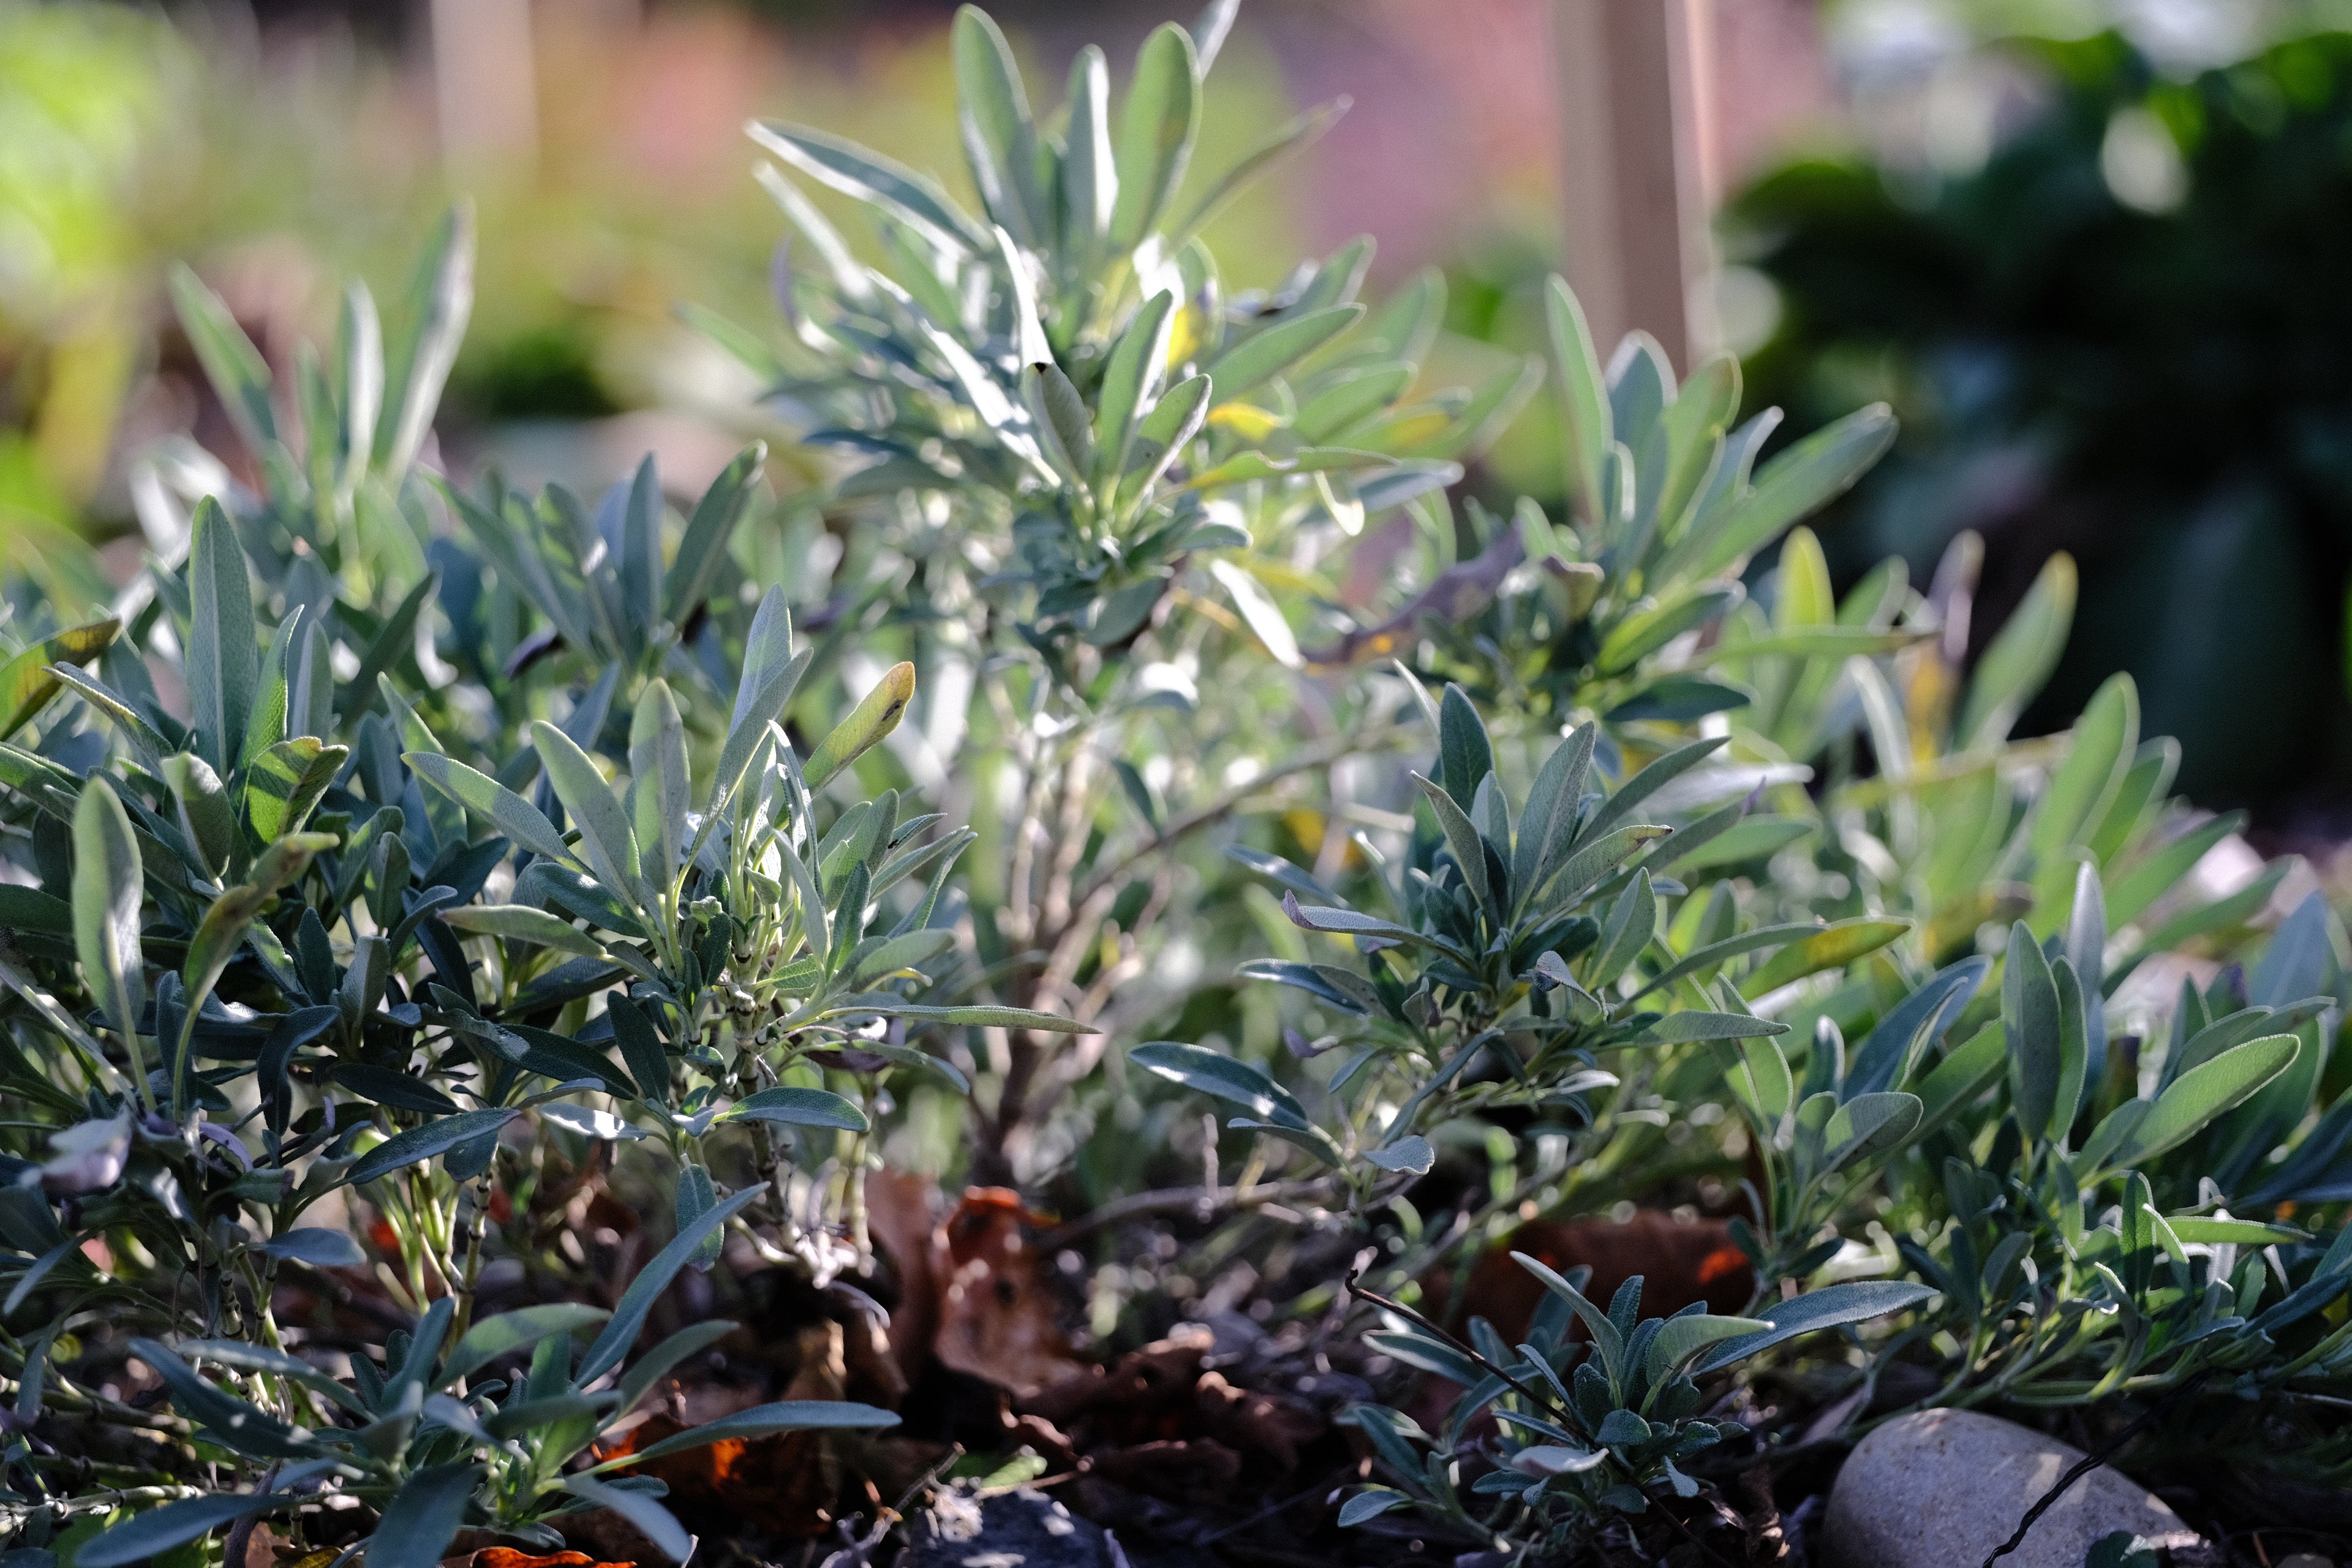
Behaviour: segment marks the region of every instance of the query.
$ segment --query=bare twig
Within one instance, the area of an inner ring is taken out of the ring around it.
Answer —
[[[1100,1229],[1156,1214],[1186,1212],[1196,1208],[1202,1191],[1196,1184],[1129,1194],[1078,1216],[1045,1234],[1037,1244],[1042,1250],[1051,1251]],[[1222,1189],[1218,1208],[1227,1210],[1254,1207],[1311,1196],[1329,1191],[1327,1179],[1316,1178]]]
[[[1420,724],[1394,724],[1364,735],[1343,733],[1291,755],[1280,764],[1260,773],[1195,809],[1176,817],[1150,838],[1096,872],[1077,901],[1082,903],[1100,888],[1116,884],[1137,864],[1188,835],[1227,816],[1252,795],[1287,776],[1328,766],[1344,757],[1389,750],[1422,731]]]
[[[2034,1524],[2074,1483],[2102,1465],[2147,1427],[2181,1404],[2209,1379],[2213,1370],[2210,1368],[2196,1374],[2066,1471],[2025,1513],[2011,1537],[1985,1558],[1979,1568],[1991,1568],[1997,1560],[2020,1549]]]

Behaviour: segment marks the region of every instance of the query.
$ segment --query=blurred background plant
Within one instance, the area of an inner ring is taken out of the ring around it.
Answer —
[[[1572,1226],[1643,1204],[1706,1250],[1690,1289],[1591,1288],[1653,1344],[1669,1298],[1721,1313],[1676,1335],[1741,1336],[1783,1286],[1831,1308],[1858,1277],[1914,1272],[1942,1298],[1792,1371],[1801,1348],[1758,1363],[1836,1434],[1917,1401],[2087,1406],[2119,1426],[2222,1357],[2266,1403],[2205,1450],[2242,1459],[2347,1392],[2344,1339],[2316,1325],[2352,1278],[2323,1220],[2352,1192],[2330,803],[2343,758],[2343,420],[2329,265],[2352,52],[2297,6],[1722,0],[1720,356],[1597,341],[1553,270],[1557,143],[1545,4],[1268,5],[1164,27],[1160,7],[1013,7],[1001,34],[944,7],[551,1],[143,10],[1,2],[0,520],[26,680],[111,608],[128,629],[72,687],[124,729],[114,747],[166,837],[211,792],[179,750],[191,502],[219,494],[285,631],[289,744],[351,753],[333,803],[355,834],[304,896],[403,933],[408,1013],[369,1035],[486,1039],[518,1008],[551,1080],[584,1040],[600,1064],[495,1223],[551,1290],[647,1239],[611,1192],[688,1230],[714,1195],[702,1133],[768,1152],[769,1124],[824,1129],[758,1260],[794,1280],[870,1282],[902,1310],[887,1343],[844,1295],[824,1303],[846,1387],[904,1406],[917,1441],[1026,1444],[1035,1463],[1138,1451],[1121,1412],[1030,1397],[1081,1363],[1065,1324],[1128,1353],[1104,1388],[1169,1375],[1188,1401],[1319,1387],[1217,1432],[1281,1476],[1374,1393],[1421,1404],[1357,1422],[1404,1490],[1352,1505],[1375,1531],[1475,1530],[1518,1507],[1553,1541],[1693,1493],[1678,1464],[1738,1435],[1693,1415],[1689,1340],[1652,1367],[1572,1368],[1559,1289],[1528,1350],[1459,1317],[1530,1288],[1506,1243],[1566,1268]],[[660,806],[729,763],[789,616],[803,641],[748,833],[774,831],[775,864],[678,858]],[[464,253],[472,310],[435,423],[402,435],[403,367],[375,439],[343,450],[367,287],[391,332],[425,321]],[[446,1165],[387,1233],[412,1306],[489,1208]],[[52,817],[105,745],[100,719],[44,726],[16,789]],[[792,1068],[762,1115],[710,1120],[722,1024]],[[650,1025],[543,988],[621,941]],[[1498,1402],[1544,1432],[1466,1509],[1445,1465],[1495,1458],[1479,1415]],[[514,836],[583,830],[488,893],[465,810]],[[433,992],[453,931],[497,962],[487,1015]],[[759,1016],[897,1016],[807,1060]],[[827,798],[832,718],[856,709],[877,741]],[[713,977],[774,942],[810,958],[732,997]],[[671,785],[617,803],[573,749]],[[452,1054],[388,1103],[439,1118]],[[474,248],[427,238],[453,188],[469,195]],[[1342,1332],[1359,1283],[1391,1331],[1377,1343]],[[709,901],[751,886],[779,909],[741,926]],[[1224,1335],[1210,1352],[1153,1338],[1182,1315]],[[320,1014],[363,963],[298,980]],[[1006,1006],[1066,1011],[1105,1031],[1074,1039]],[[628,869],[653,847],[693,907]],[[2340,1431],[2306,1468],[2339,1484]]]

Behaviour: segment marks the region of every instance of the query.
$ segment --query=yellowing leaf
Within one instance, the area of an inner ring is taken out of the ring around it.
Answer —
[[[1907,921],[1862,919],[1839,922],[1784,947],[1746,977],[1740,987],[1743,995],[1757,996],[1822,970],[1839,967],[1894,942],[1911,928]]]
[[[1264,442],[1283,426],[1285,422],[1279,415],[1255,405],[1235,402],[1214,406],[1206,416],[1208,425],[1231,432],[1250,443]]]
[[[887,736],[897,726],[915,691],[916,673],[912,663],[902,662],[890,668],[854,710],[824,740],[805,763],[804,773],[810,790],[821,789],[838,772]]]

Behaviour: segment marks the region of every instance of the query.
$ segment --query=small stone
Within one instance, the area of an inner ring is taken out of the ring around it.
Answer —
[[[914,1523],[912,1544],[897,1568],[1117,1568],[1117,1561],[1100,1526],[1071,1513],[1060,1503],[1037,1491],[1024,1489],[981,1499],[962,1490],[945,1491]]]
[[[1842,1468],[1831,1495],[1823,1539],[1825,1568],[1975,1568],[2009,1539],[2026,1512],[2085,1457],[2081,1451],[2011,1422],[1966,1410],[1930,1410],[1893,1420],[1864,1437]],[[2016,1551],[2000,1559],[2001,1568],[2081,1568],[2093,1545],[2118,1530],[2169,1546],[2189,1546],[2200,1539],[2165,1503],[2116,1470],[2103,1465],[2079,1479],[2042,1515]]]

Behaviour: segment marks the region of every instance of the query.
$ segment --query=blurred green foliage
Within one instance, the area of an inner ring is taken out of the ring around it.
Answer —
[[[333,322],[336,277],[358,276],[383,296],[402,281],[382,260],[410,252],[455,191],[474,202],[481,241],[474,328],[451,378],[442,434],[461,461],[499,452],[498,427],[520,420],[551,428],[642,407],[680,410],[736,437],[778,433],[749,403],[750,387],[674,317],[685,299],[746,318],[764,313],[774,232],[737,132],[746,117],[782,109],[866,138],[896,158],[945,163],[957,148],[952,85],[929,25],[782,34],[733,7],[658,10],[632,28],[558,12],[535,21],[536,144],[513,153],[444,160],[426,57],[404,58],[328,27],[243,32],[201,8],[171,17],[127,7],[0,2],[0,549],[66,602],[94,605],[106,589],[77,535],[100,541],[131,528],[124,459],[156,437],[212,416],[163,296],[165,261],[185,258],[217,287],[273,364]],[[1230,163],[1290,115],[1287,91],[1265,51],[1243,47],[1212,93],[1202,137],[1204,157]],[[1290,254],[1292,215],[1276,189],[1247,192],[1211,225],[1211,237],[1252,258]],[[624,459],[570,432],[554,445],[562,477],[602,484]],[[770,474],[780,489],[805,483],[787,452]],[[1277,283],[1243,269],[1240,287]]]
[[[2260,800],[2346,776],[2352,733],[2340,678],[2341,603],[2352,547],[2352,405],[2340,368],[2352,346],[2352,304],[2337,282],[2352,227],[2352,36],[2295,37],[2242,63],[2180,79],[2165,75],[2117,33],[2010,46],[2040,104],[1976,171],[1943,177],[1861,157],[1797,161],[1766,176],[1731,205],[1734,242],[1780,292],[1780,330],[1747,364],[1750,403],[1785,405],[1800,435],[1869,396],[1893,404],[1905,431],[1892,456],[1847,501],[1823,539],[1841,580],[1896,552],[1920,574],[1963,528],[1987,534],[1989,620],[1995,623],[2052,550],[2069,550],[2083,566],[2081,615],[2074,644],[2026,727],[2063,722],[2108,671],[2130,669],[2146,696],[2149,728],[2182,738],[2182,787],[2204,802]]]

